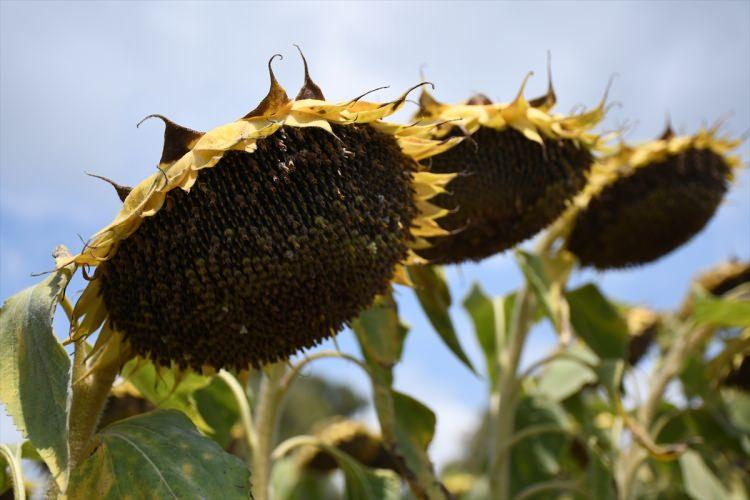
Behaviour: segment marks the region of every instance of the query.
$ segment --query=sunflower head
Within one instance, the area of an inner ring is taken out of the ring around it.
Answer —
[[[742,391],[750,393],[750,355],[740,355],[735,358],[731,367],[728,373],[721,381],[721,385],[738,389]]]
[[[631,366],[635,366],[643,357],[653,343],[656,334],[661,324],[661,317],[656,313],[648,308],[640,307],[634,307],[627,310],[625,318],[630,336],[627,361]]]
[[[619,268],[649,263],[672,251],[690,239],[701,230],[712,217],[727,191],[734,172],[740,163],[738,157],[729,154],[740,142],[717,136],[716,128],[701,131],[691,136],[675,136],[669,127],[659,139],[637,146],[620,145],[619,150],[597,163],[586,189],[576,201],[576,214],[566,247],[579,258],[581,265],[602,269]]]
[[[714,296],[721,296],[739,286],[750,282],[750,261],[742,261],[734,259],[720,263],[696,276],[692,284],[691,290],[686,296],[679,310],[678,315],[681,318],[686,318],[692,314],[694,290],[696,288],[702,292]]]
[[[432,140],[415,136],[415,130],[379,121],[402,107],[408,91],[395,100],[381,104],[355,99],[339,103],[326,102],[319,87],[310,78],[305,60],[305,82],[296,99],[290,99],[275,78],[271,66],[269,61],[271,84],[267,97],[242,118],[202,134],[165,120],[165,146],[157,171],[131,190],[121,187],[126,196],[121,210],[113,222],[95,235],[73,262],[97,268],[74,313],[82,325],[75,334],[85,337],[104,324],[103,332],[119,332],[138,355],[153,359],[161,365],[212,369],[230,366],[239,369],[279,360],[334,334],[389,287],[402,265],[414,259],[411,248],[424,245],[423,237],[444,234],[434,220],[444,213],[428,202],[453,176],[426,172],[416,161],[451,147],[457,140]]]
[[[458,177],[449,185],[449,192],[436,197],[434,203],[451,211],[439,223],[452,234],[432,241],[433,245],[418,252],[422,256],[437,263],[457,263],[467,260],[479,260],[514,246],[532,236],[555,220],[575,194],[585,186],[587,173],[593,163],[591,151],[600,143],[600,137],[589,131],[605,114],[605,98],[595,110],[572,116],[551,113],[556,100],[550,77],[548,92],[539,98],[528,100],[523,96],[528,75],[513,102],[507,103],[494,103],[483,94],[477,94],[464,103],[453,105],[439,103],[423,88],[419,117],[424,120],[434,120],[442,124],[430,133],[433,139],[458,136],[468,137],[461,144],[431,158],[430,163],[432,172],[459,172]]]
[[[322,425],[315,435],[322,443],[339,449],[366,466],[374,468],[396,469],[391,456],[384,447],[381,438],[373,433],[364,425],[358,422],[346,419],[334,419]],[[303,470],[325,473],[335,470],[338,466],[336,459],[323,449],[318,447],[308,446],[301,449],[296,457],[298,463]]]

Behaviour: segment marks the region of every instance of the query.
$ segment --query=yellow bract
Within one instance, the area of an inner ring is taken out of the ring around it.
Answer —
[[[672,136],[669,132],[663,138],[632,146],[622,143],[615,152],[597,161],[592,168],[588,183],[584,190],[575,198],[571,211],[577,211],[587,206],[591,199],[603,191],[605,187],[617,180],[632,175],[642,167],[664,160],[667,156],[679,154],[689,149],[707,149],[723,157],[732,170],[737,169],[741,164],[740,156],[728,154],[740,145],[741,140],[724,137],[718,137],[715,129],[702,129],[694,135]]]
[[[482,126],[500,130],[510,127],[518,131],[530,140],[542,144],[545,138],[561,138],[579,141],[591,147],[599,147],[604,138],[589,131],[601,121],[606,112],[606,93],[596,108],[590,111],[570,116],[549,113],[555,102],[554,92],[551,87],[548,92],[537,105],[533,105],[524,97],[524,90],[531,73],[525,77],[516,98],[510,103],[477,104],[466,102],[454,105],[439,103],[424,89],[420,101],[421,109],[419,115],[422,119],[433,120],[439,123],[438,129],[430,131],[427,137],[436,138],[444,137],[454,127],[459,127],[468,134],[473,134]]]

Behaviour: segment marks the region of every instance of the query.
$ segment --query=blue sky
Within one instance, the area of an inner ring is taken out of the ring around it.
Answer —
[[[611,73],[620,73],[610,97],[622,103],[608,118],[605,127],[636,123],[626,137],[631,140],[650,139],[662,131],[667,111],[678,129],[690,132],[728,112],[733,112],[724,129],[738,135],[750,129],[750,2],[724,2],[332,3],[148,2],[0,2],[0,295],[1,299],[35,282],[30,273],[51,268],[50,250],[60,242],[79,250],[78,232],[85,238],[110,221],[120,204],[110,187],[83,174],[88,170],[131,185],[152,172],[160,154],[162,129],[156,120],[135,129],[135,124],[148,113],[161,113],[186,126],[204,131],[244,115],[265,95],[268,85],[265,63],[277,51],[287,56],[275,65],[277,77],[293,96],[302,82],[302,68],[292,44],[302,45],[315,79],[330,100],[346,99],[383,84],[392,86],[372,97],[385,100],[417,82],[422,63],[440,101],[457,101],[479,90],[498,100],[511,100],[527,70],[536,71],[527,91],[532,95],[544,92],[546,52],[551,49],[560,111],[597,102]],[[692,242],[654,264],[626,272],[579,273],[574,283],[596,279],[606,292],[619,299],[666,309],[678,304],[694,272],[729,256],[750,257],[750,177],[745,170],[711,224]],[[397,386],[431,405],[438,413],[438,433],[433,450],[441,462],[455,454],[462,432],[471,426],[486,403],[485,383],[471,374],[437,341],[408,289],[399,292],[403,317],[414,328],[408,339],[403,364],[397,370]],[[475,280],[492,294],[508,293],[520,284],[520,276],[508,254],[448,270],[455,303],[459,303]],[[337,361],[328,361],[315,370],[368,390],[364,377]],[[482,366],[466,314],[457,306],[452,310],[466,350]],[[541,356],[554,339],[543,327],[527,345],[526,359]],[[0,416],[0,441],[16,439],[8,419]],[[355,350],[350,332],[338,336],[342,350]],[[747,162],[747,142],[740,151]]]

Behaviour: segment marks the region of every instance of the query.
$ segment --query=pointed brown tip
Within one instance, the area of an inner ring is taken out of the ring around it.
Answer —
[[[270,78],[270,88],[268,93],[258,106],[243,117],[245,120],[253,117],[271,115],[290,101],[285,91],[277,81],[272,68],[272,63],[275,58],[283,59],[282,54],[275,54],[268,60],[268,67]]]
[[[170,164],[176,161],[180,158],[192,148],[197,140],[205,134],[179,125],[173,122],[164,116],[159,114],[153,114],[147,116],[136,125],[138,126],[146,120],[152,118],[157,118],[163,121],[165,125],[164,142],[160,165]]]
[[[667,113],[666,118],[666,122],[665,129],[659,138],[661,140],[667,140],[671,139],[676,136],[672,128],[671,119],[669,113]]]
[[[313,82],[309,75],[308,64],[304,55],[301,49],[297,44],[293,44],[297,49],[303,61],[304,69],[304,84],[295,98],[295,100],[309,99],[326,100],[319,86]]]
[[[105,177],[87,172],[85,172],[86,175],[102,180],[108,183],[114,187],[120,200],[124,202],[129,193],[132,191],[132,187],[123,186]]]
[[[486,95],[482,93],[475,93],[467,100],[467,104],[472,105],[488,105],[492,104],[491,99]]]
[[[547,64],[548,86],[546,94],[544,95],[530,100],[529,103],[532,107],[543,107],[550,110],[556,103],[557,99],[553,84],[551,65],[551,52],[548,50],[547,57]]]

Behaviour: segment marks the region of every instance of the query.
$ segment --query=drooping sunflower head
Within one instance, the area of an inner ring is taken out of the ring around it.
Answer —
[[[511,247],[534,235],[557,218],[575,194],[582,189],[593,161],[591,151],[600,143],[600,136],[589,132],[605,114],[605,98],[593,111],[567,116],[551,113],[557,100],[550,80],[547,95],[529,101],[523,96],[528,75],[513,102],[507,103],[493,103],[486,96],[478,94],[464,103],[453,105],[439,103],[423,88],[419,117],[424,120],[434,120],[442,124],[429,134],[434,139],[457,136],[469,137],[463,143],[431,158],[430,163],[432,172],[461,172],[450,185],[448,192],[436,197],[433,203],[452,211],[440,220],[440,225],[451,232],[449,236],[432,241],[432,246],[419,252],[421,256],[438,263],[458,263],[468,260],[480,260]]]
[[[579,258],[581,265],[602,269],[621,268],[652,262],[685,243],[701,230],[712,217],[727,191],[735,169],[740,165],[739,158],[729,154],[741,141],[718,137],[716,129],[702,130],[691,136],[675,136],[669,127],[659,139],[637,146],[621,145],[618,151],[597,163],[588,185],[576,202],[576,214],[566,247]]]
[[[380,437],[372,432],[363,423],[341,418],[336,418],[321,425],[315,436],[323,443],[329,446],[337,448],[364,465],[374,468],[389,469],[395,470],[395,464],[392,455],[386,450]],[[325,473],[335,470],[338,466],[336,459],[324,449],[312,446],[308,446],[300,449],[296,456],[297,463],[304,470]]]
[[[690,315],[693,310],[695,289],[697,288],[699,292],[718,297],[723,295],[733,290],[741,285],[750,283],[750,261],[742,261],[734,259],[718,264],[698,275],[693,281],[691,289],[684,299],[679,311],[678,316],[684,319]]]
[[[76,335],[88,335],[104,324],[102,333],[119,332],[136,353],[162,364],[196,368],[246,367],[281,360],[332,335],[388,287],[404,263],[416,258],[410,248],[424,245],[423,237],[443,234],[435,220],[443,214],[426,200],[442,191],[453,175],[428,173],[417,161],[455,145],[457,139],[435,140],[416,137],[416,130],[379,121],[402,107],[408,92],[385,104],[363,102],[362,97],[341,103],[328,102],[309,76],[305,61],[305,84],[295,100],[289,98],[270,70],[271,90],[256,108],[237,120],[202,134],[166,121],[165,146],[158,170],[131,190],[119,187],[125,203],[113,222],[92,237],[86,248],[72,260],[80,266],[96,266],[94,277],[76,305],[75,316],[83,319]]]

